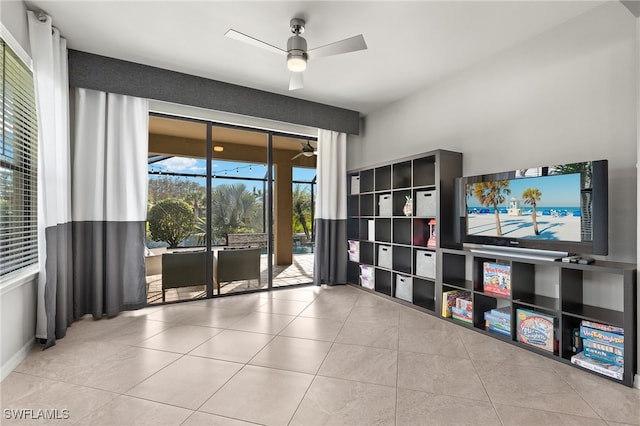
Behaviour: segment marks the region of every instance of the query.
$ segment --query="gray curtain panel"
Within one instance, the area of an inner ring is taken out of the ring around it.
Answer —
[[[331,285],[345,284],[347,277],[347,248],[346,225],[347,212],[346,205],[346,134],[327,130],[319,130],[318,139],[318,162],[317,171],[318,193],[316,207],[316,213],[314,283],[318,285],[326,284]]]

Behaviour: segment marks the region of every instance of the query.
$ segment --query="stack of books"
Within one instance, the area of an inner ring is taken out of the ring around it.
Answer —
[[[491,332],[511,337],[511,309],[508,305],[507,307],[493,309],[484,313],[485,325],[486,329]]]
[[[620,327],[612,326],[591,321],[582,320],[579,330],[579,337],[580,341],[574,342],[573,348],[577,353],[571,357],[571,362],[582,367],[619,380],[622,380],[624,369],[624,330]]]

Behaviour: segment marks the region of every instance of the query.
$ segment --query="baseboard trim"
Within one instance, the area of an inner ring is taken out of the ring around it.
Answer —
[[[0,367],[0,381],[2,381],[23,361],[31,350],[35,344],[35,337],[28,342],[20,349],[6,362]]]

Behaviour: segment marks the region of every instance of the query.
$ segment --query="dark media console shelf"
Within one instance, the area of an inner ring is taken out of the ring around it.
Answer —
[[[590,264],[567,263],[547,260],[534,256],[510,255],[503,251],[492,252],[464,250],[456,240],[455,179],[462,175],[462,154],[441,149],[423,154],[348,172],[347,222],[350,256],[347,273],[349,283],[360,286],[440,318],[581,369],[571,363],[574,330],[578,329],[584,320],[624,329],[624,369],[622,380],[609,379],[632,387],[637,368],[636,319],[637,288],[636,265],[601,261]],[[519,342],[516,330],[518,308],[554,318],[555,324],[555,347],[551,352]],[[503,264],[510,268],[511,292],[506,295],[484,292],[483,262]],[[469,323],[442,316],[443,293],[456,290],[467,292],[471,309]],[[497,308],[510,312],[510,333],[498,334],[486,329],[484,313]],[[414,201],[412,211],[407,216],[403,209],[408,196]],[[428,242],[432,228],[436,233],[435,244]],[[603,306],[603,300],[611,306]]]
[[[609,379],[633,387],[634,376],[637,371],[636,313],[637,289],[637,272],[635,264],[601,261],[590,264],[581,264],[510,256],[505,252],[476,252],[452,249],[441,249],[442,291],[461,290],[470,292],[473,304],[472,323],[468,324],[451,319],[449,320],[540,354],[574,366],[571,362],[574,330],[579,327],[583,320],[624,328],[624,371],[622,380]],[[557,345],[553,353],[519,342],[516,332],[516,313],[518,308],[537,312],[555,318],[557,329],[555,338]],[[483,291],[483,266],[485,262],[502,264],[511,268],[511,295],[505,296]],[[484,313],[494,308],[511,308],[511,335],[507,336],[488,332],[485,326]],[[602,307],[595,303],[599,293],[605,293],[613,299],[614,307]]]

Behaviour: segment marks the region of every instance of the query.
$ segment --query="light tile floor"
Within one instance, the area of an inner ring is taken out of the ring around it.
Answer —
[[[2,424],[161,425],[450,425],[618,425],[629,424],[640,425],[640,390],[632,389],[444,321],[352,286],[325,287],[304,287],[148,308],[97,321],[85,319],[73,324],[66,337],[45,352],[37,348],[0,384]],[[18,421],[8,418],[8,414],[20,410],[43,410],[68,410],[69,419]]]

